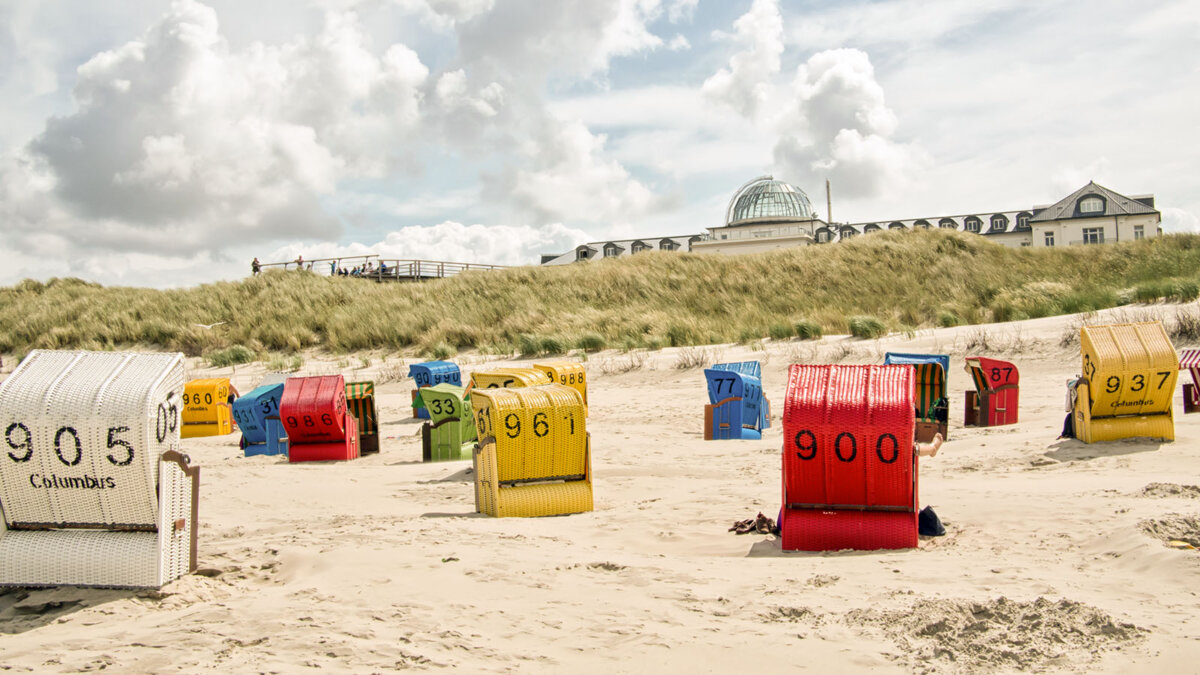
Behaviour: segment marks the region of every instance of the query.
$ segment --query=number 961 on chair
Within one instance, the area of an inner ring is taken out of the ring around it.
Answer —
[[[594,509],[590,462],[590,437],[586,430],[586,419],[582,397],[576,389],[559,383],[518,388],[474,389],[470,396],[479,440],[474,457],[476,481],[476,511],[498,517],[522,517],[557,515],[584,512]]]

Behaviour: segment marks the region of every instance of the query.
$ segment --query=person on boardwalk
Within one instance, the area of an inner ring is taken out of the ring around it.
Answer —
[[[252,262],[251,267],[253,276],[259,276],[261,269],[261,265],[256,256]]]

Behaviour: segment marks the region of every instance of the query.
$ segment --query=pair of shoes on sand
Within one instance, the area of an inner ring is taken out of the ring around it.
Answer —
[[[759,512],[755,518],[735,522],[728,531],[735,532],[740,535],[741,534],[755,533],[760,534],[776,534],[779,532],[774,520]]]

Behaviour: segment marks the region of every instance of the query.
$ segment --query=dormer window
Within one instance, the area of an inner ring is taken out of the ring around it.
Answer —
[[[939,228],[946,229],[957,229],[958,225],[953,219],[949,218],[944,218],[939,221]]]
[[[968,216],[964,222],[964,229],[969,232],[978,233],[981,228],[982,222],[977,216]]]
[[[1007,217],[1001,214],[996,214],[991,217],[990,222],[990,230],[994,232],[1002,232],[1006,230],[1009,222]]]
[[[1104,210],[1104,202],[1102,198],[1094,196],[1090,196],[1083,199],[1079,203],[1079,213],[1102,213]]]
[[[581,261],[588,260],[589,256],[589,249],[582,247],[577,250],[577,255],[576,260]]]
[[[662,239],[660,243],[659,249],[665,251],[673,251],[678,248],[678,244],[672,240],[668,239]]]
[[[642,251],[649,250],[651,247],[643,242],[639,241],[635,241],[631,246],[631,253],[634,254],[638,253]]]
[[[610,243],[605,245],[604,250],[604,257],[608,258],[613,257],[617,257],[619,254],[619,248],[616,244]]]
[[[1031,214],[1027,212],[1023,212],[1017,215],[1017,224],[1016,229],[1021,230],[1028,229],[1031,216]]]

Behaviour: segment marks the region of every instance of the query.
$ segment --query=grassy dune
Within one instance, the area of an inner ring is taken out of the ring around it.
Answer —
[[[628,347],[705,344],[848,330],[853,325],[892,329],[1016,319],[1088,310],[1165,297],[1188,301],[1200,294],[1200,235],[1178,235],[1112,245],[1045,249],[1009,249],[970,234],[932,230],[876,233],[843,243],[740,256],[648,252],[624,259],[558,267],[525,267],[496,272],[476,272],[420,284],[378,284],[356,279],[326,278],[303,272],[270,271],[259,277],[177,290],[106,288],[74,279],[30,280],[0,290],[0,353],[21,355],[33,348],[162,348],[217,357],[230,353],[292,352],[313,347],[339,352],[367,349],[408,349],[444,357],[465,346],[495,352],[557,352],[572,348]],[[192,325],[227,322],[210,330]]]

